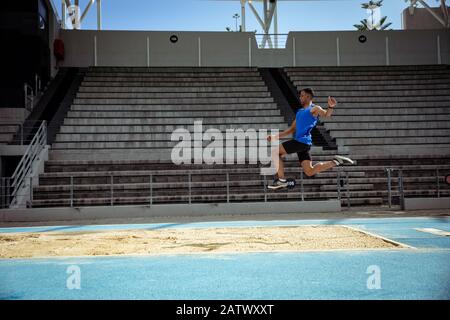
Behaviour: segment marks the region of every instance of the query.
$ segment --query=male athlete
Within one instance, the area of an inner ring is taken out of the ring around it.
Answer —
[[[353,164],[353,160],[343,156],[335,155],[333,161],[322,162],[312,165],[310,150],[312,143],[311,131],[317,124],[318,117],[331,117],[333,110],[337,104],[337,101],[331,97],[328,98],[328,107],[326,111],[319,106],[312,103],[314,96],[314,91],[310,88],[303,88],[300,93],[300,102],[301,106],[296,113],[296,117],[291,126],[286,130],[277,135],[269,135],[267,138],[268,141],[274,141],[289,135],[293,133],[293,139],[280,144],[278,152],[273,154],[273,162],[278,156],[279,164],[277,174],[277,178],[272,185],[267,186],[269,189],[278,190],[276,189],[286,188],[288,184],[284,174],[284,163],[282,158],[287,154],[297,153],[300,164],[307,176],[313,176],[318,173],[346,163]]]

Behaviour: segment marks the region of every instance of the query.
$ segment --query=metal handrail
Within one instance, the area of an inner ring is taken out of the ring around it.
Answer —
[[[33,88],[29,85],[26,82],[24,85],[24,107],[29,111],[31,111],[33,109],[34,105],[34,95]],[[31,92],[30,96],[29,93],[29,92]]]
[[[288,34],[269,34],[271,33],[265,34],[266,33],[260,34],[256,34],[255,32],[255,38],[258,45],[258,48],[263,49],[282,49],[286,48],[287,38],[288,40]]]
[[[35,95],[38,96],[41,91],[41,80],[38,74],[35,74]]]
[[[420,170],[414,169],[407,169],[401,168],[385,167],[385,171],[387,175],[387,180],[388,204],[390,209],[392,205],[392,182],[393,178],[397,178],[398,182],[397,183],[397,195],[400,200],[400,204],[401,208],[404,208],[404,201],[405,197],[404,186],[404,179],[403,174],[404,172],[427,171],[432,171],[435,173],[436,191],[436,198],[440,198],[441,194],[440,177],[440,168],[418,169]],[[397,171],[398,173],[397,177],[393,177],[393,172]]]
[[[27,176],[31,171],[33,165],[36,158],[45,147],[47,142],[47,130],[46,121],[44,120],[30,143],[27,148],[11,178],[11,187],[13,190],[11,193],[11,197],[13,197],[14,201],[17,202],[16,196],[19,190],[22,186]]]
[[[107,187],[104,191],[110,205],[111,206],[115,206],[115,185],[116,185],[113,172],[109,172],[96,177],[106,177],[105,187],[106,185]],[[177,174],[186,176],[186,193],[185,195],[189,204],[193,203],[193,190],[195,183],[192,178],[196,175],[198,170],[180,170]],[[349,178],[348,172],[344,172],[344,176],[341,175],[341,171],[337,171],[338,199],[341,200],[339,184],[342,183],[346,185],[347,206],[350,207]],[[152,172],[148,176],[148,200],[144,201],[151,205],[154,203],[155,185],[154,176],[158,176],[158,173]],[[70,183],[68,192],[63,195],[69,195],[70,199],[67,199],[71,207],[75,206],[75,178],[83,176],[70,175],[69,179]],[[230,173],[228,172],[224,172],[222,173],[216,173],[224,176],[226,192],[224,201],[227,203],[231,203],[231,196],[235,194],[230,191],[231,184]],[[296,172],[301,176],[297,179],[300,189],[299,201],[305,201],[304,178],[303,168],[299,168],[291,171],[292,173]],[[270,202],[269,195],[267,191],[267,176],[261,174],[261,184],[263,188],[263,193],[261,194],[264,202]],[[282,193],[285,194],[290,193],[287,191]],[[255,170],[260,170],[260,168],[255,168]]]

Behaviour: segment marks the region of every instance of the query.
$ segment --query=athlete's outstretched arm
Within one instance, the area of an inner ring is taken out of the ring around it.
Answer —
[[[317,105],[318,106],[313,107],[311,111],[315,116],[326,117],[331,117],[334,108],[337,104],[337,103],[336,99],[332,97],[328,97],[328,106],[327,110],[325,110],[321,107]]]
[[[274,136],[270,135],[267,138],[268,141],[272,141],[272,139],[279,139],[294,133],[296,129],[296,121],[294,118],[294,120],[290,127],[277,135]]]

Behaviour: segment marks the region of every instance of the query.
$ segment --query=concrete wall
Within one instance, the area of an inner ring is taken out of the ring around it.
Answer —
[[[450,31],[443,29],[439,30],[379,31],[365,32],[353,31],[309,32],[291,32],[288,36],[285,49],[258,49],[254,33],[210,32],[133,31],[60,30],[60,36],[65,43],[66,57],[62,65],[79,67],[98,66],[244,66],[272,67],[295,66],[324,66],[379,65],[426,64],[450,64]],[[171,35],[178,35],[178,42],[172,44],[169,40]],[[358,40],[361,35],[366,36],[367,41],[362,43]],[[440,49],[438,53],[438,41]],[[149,45],[147,49],[147,38]]]
[[[449,209],[450,207],[450,198],[446,197],[442,198],[405,198],[405,210],[422,210],[443,209]]]
[[[327,201],[307,201],[273,202],[219,203],[211,204],[161,204],[149,206],[104,206],[92,207],[60,208],[4,209],[0,209],[0,222],[22,222],[26,221],[30,222],[65,221],[76,221],[88,219],[135,218],[161,216],[212,216],[229,215],[231,211],[234,215],[245,214],[299,214],[300,218],[302,213],[318,213],[341,212],[341,205],[339,200],[329,200]]]

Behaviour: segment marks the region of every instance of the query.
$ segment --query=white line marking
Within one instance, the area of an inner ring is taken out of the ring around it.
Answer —
[[[426,233],[428,233],[440,236],[450,236],[450,232],[438,229],[432,228],[415,228],[414,230]]]
[[[377,234],[372,233],[368,231],[351,226],[346,225],[342,225],[345,227],[352,230],[364,233],[370,236],[381,239],[392,244],[405,248],[414,249],[418,249],[414,247],[397,241],[381,236]]]

